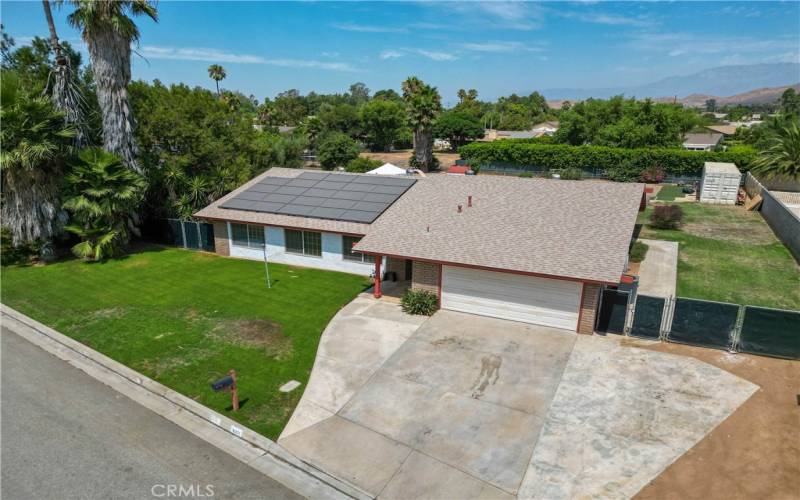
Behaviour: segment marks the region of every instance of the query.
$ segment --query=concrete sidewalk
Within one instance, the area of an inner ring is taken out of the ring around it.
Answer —
[[[647,244],[649,248],[644,260],[640,263],[638,292],[650,296],[664,297],[675,296],[676,292],[677,271],[679,246],[677,242],[664,241],[660,240],[638,239],[643,243]]]

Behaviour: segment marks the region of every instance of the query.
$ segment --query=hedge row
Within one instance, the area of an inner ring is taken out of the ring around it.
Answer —
[[[733,150],[721,152],[702,152],[677,149],[644,148],[640,149],[630,149],[599,146],[581,146],[538,144],[525,140],[504,139],[492,142],[477,142],[466,145],[459,149],[461,156],[475,169],[493,164],[507,164],[550,170],[557,170],[574,167],[589,171],[600,169],[612,180],[623,181],[637,180],[644,170],[657,165],[661,167],[668,176],[700,176],[705,161],[734,162],[741,171],[747,171],[757,152],[750,148],[737,148]]]

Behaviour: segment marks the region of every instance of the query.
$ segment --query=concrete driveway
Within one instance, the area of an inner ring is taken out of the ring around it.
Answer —
[[[630,497],[711,430],[750,396],[757,386],[697,360],[629,347],[627,339],[584,336],[560,330],[441,310],[427,320],[402,315],[398,305],[363,297],[340,313],[325,334],[308,388],[279,443],[302,459],[348,481],[376,498],[518,498]],[[386,313],[379,324],[371,320],[378,314]],[[370,324],[377,329],[363,330]]]

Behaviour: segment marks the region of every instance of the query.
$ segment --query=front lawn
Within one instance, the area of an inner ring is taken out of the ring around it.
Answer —
[[[299,400],[313,365],[321,333],[334,314],[368,285],[364,277],[334,272],[269,264],[274,288],[266,290],[263,263],[230,259],[178,249],[151,247],[120,259],[91,264],[74,259],[43,266],[2,268],[2,302],[192,398],[235,419],[270,438],[277,438]],[[241,406],[239,413],[230,412],[230,394],[212,392],[209,383],[225,375],[231,367],[237,371]],[[277,388],[293,379],[303,383],[302,387],[284,395]]]
[[[800,309],[800,269],[788,251],[776,238],[759,213],[746,211],[742,206],[711,205],[696,203],[681,203],[684,214],[683,224],[680,229],[674,230],[651,228],[647,223],[654,208],[650,207],[638,218],[643,227],[639,237],[679,242],[679,255],[677,292],[679,296],[742,304],[787,309]]]

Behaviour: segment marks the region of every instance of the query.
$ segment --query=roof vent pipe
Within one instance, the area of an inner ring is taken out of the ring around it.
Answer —
[[[460,204],[458,204],[457,211],[459,213],[463,212],[462,211],[462,205]]]
[[[468,198],[468,202],[467,205],[468,207],[472,207],[472,195],[470,195],[466,198]]]

